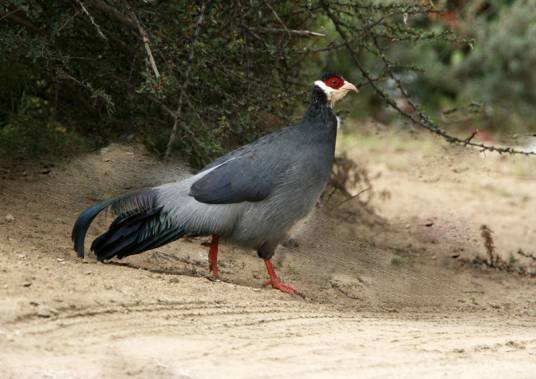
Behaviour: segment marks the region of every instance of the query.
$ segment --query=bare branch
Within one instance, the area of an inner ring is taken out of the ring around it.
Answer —
[[[487,151],[496,152],[500,154],[504,153],[531,156],[536,156],[536,152],[520,150],[512,147],[502,147],[473,142],[469,139],[464,139],[451,135],[446,131],[442,129],[425,114],[420,109],[409,96],[407,91],[400,81],[393,72],[390,61],[386,57],[381,48],[377,45],[380,52],[379,57],[383,62],[387,68],[386,72],[391,79],[394,80],[398,88],[412,109],[412,111],[408,112],[400,108],[392,97],[380,88],[374,81],[371,74],[364,67],[359,58],[357,53],[350,43],[350,39],[347,34],[343,29],[340,21],[331,10],[328,4],[325,0],[321,0],[320,2],[327,16],[332,22],[334,26],[355,65],[373,89],[385,102],[400,114],[414,123],[414,124],[442,137],[448,142],[457,145],[474,147],[482,151]]]
[[[19,11],[19,9],[14,9],[12,10],[11,10],[4,14],[0,15],[0,21],[1,21],[6,18]]]
[[[129,4],[127,0],[124,1],[131,14],[131,18],[133,19],[139,33],[142,39],[148,60],[156,79],[160,79],[160,74],[149,43],[149,39],[148,35],[143,27],[136,14],[132,9]]]
[[[211,6],[211,1],[209,0],[208,7],[206,2],[202,4],[198,18],[196,22],[196,28],[192,40],[190,53],[188,59],[188,65],[185,74],[183,85],[182,85],[178,101],[177,109],[175,113],[174,121],[173,125],[164,155],[164,159],[170,159],[172,148],[177,136],[178,126],[180,118],[187,89],[189,85],[196,44],[200,33],[201,26],[204,20],[206,9]]]
[[[279,16],[275,10],[269,3],[270,2],[265,1],[266,6],[271,10],[274,15],[274,16],[281,25],[285,31],[288,35],[289,39],[291,36],[291,34],[288,28],[281,18]]]
[[[522,256],[530,259],[534,262],[536,262],[536,255],[529,253],[524,252],[522,249],[519,249],[517,252],[518,254]]]
[[[325,37],[326,35],[322,33],[305,30],[286,29],[282,29],[270,27],[250,27],[249,30],[267,33],[287,33],[295,35],[302,37]]]
[[[125,25],[137,31],[137,26],[135,22],[129,17],[125,15],[113,7],[101,0],[90,0],[93,6],[103,12]]]
[[[478,129],[476,130],[474,130],[470,136],[465,140],[465,144],[463,145],[467,146],[467,144],[469,144],[475,136],[479,133]]]
[[[47,35],[46,31],[42,29],[29,20],[25,15],[23,10],[14,6],[11,4],[7,4],[2,1],[2,3],[8,10],[8,12],[2,15],[0,19],[6,19],[16,23],[25,27],[43,36]]]
[[[88,17],[90,21],[93,25],[97,31],[97,32],[102,39],[107,40],[107,38],[102,31],[100,27],[95,21],[93,17],[89,12],[82,2],[81,0],[77,0],[77,2],[80,6],[82,10]]]
[[[342,201],[336,205],[336,207],[340,207],[339,206],[352,200],[359,197],[362,193],[366,192],[372,189],[372,188],[373,187],[369,186],[360,191],[356,194]]]

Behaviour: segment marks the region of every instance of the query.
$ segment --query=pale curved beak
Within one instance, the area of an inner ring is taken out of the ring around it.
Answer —
[[[347,92],[353,91],[353,92],[357,93],[359,92],[356,86],[349,82],[345,81],[343,85],[339,90],[344,90]]]

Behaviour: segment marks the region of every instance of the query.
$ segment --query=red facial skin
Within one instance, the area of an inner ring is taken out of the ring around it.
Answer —
[[[329,87],[334,89],[338,89],[342,87],[344,85],[344,81],[341,77],[335,76],[333,76],[323,81]]]

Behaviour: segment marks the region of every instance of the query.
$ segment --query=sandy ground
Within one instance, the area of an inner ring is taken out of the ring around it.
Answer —
[[[292,233],[300,246],[280,249],[274,261],[282,277],[300,289],[299,297],[260,288],[266,275],[261,261],[252,253],[224,245],[219,258],[223,281],[213,281],[208,278],[206,238],[191,239],[107,265],[74,257],[69,231],[78,213],[91,203],[126,191],[172,180],[188,173],[186,169],[157,162],[139,146],[113,146],[64,164],[29,166],[6,166],[0,170],[0,373],[2,378],[290,378],[534,378],[536,371],[536,285],[534,260],[518,255],[518,250],[535,255],[536,226],[535,161],[524,158],[504,158],[445,147],[442,143],[424,136],[370,131],[341,139],[340,149],[368,170],[374,190],[363,193],[359,199],[371,198],[367,208],[355,200],[338,205],[339,198],[326,202]],[[486,255],[480,232],[481,224],[490,226],[498,255],[529,274],[507,272],[472,263],[474,257]],[[105,216],[89,234],[92,238],[105,229]]]

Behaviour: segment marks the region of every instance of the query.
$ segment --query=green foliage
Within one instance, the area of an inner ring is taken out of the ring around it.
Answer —
[[[442,123],[446,110],[477,100],[485,104],[482,121],[490,125],[524,124],[533,118],[536,97],[534,72],[536,29],[536,0],[470,2],[466,7],[448,0],[429,2],[374,0],[366,3],[346,0],[289,1],[238,0],[234,2],[161,0],[140,1],[98,0],[54,1],[18,0],[0,4],[0,132],[3,137],[0,149],[13,153],[15,146],[23,147],[16,154],[31,156],[60,150],[61,137],[70,141],[64,147],[73,147],[75,135],[97,147],[111,140],[134,134],[156,153],[163,154],[169,144],[172,127],[177,119],[177,134],[172,149],[197,167],[224,152],[288,123],[302,113],[311,83],[326,68],[337,71],[361,85],[360,95],[351,105],[351,115],[375,115],[387,122],[391,116],[385,112],[385,102],[405,109],[405,115],[425,128],[438,132],[437,122],[409,103],[404,89],[424,110],[444,112],[438,119]],[[28,99],[37,99],[47,117],[28,110]],[[305,37],[294,31],[306,29],[326,33],[325,37]],[[39,133],[30,141],[33,121]],[[55,133],[57,124],[67,133]]]
[[[465,81],[466,85],[460,87],[460,95],[464,100],[473,99],[493,105],[524,116],[528,119],[536,116],[536,110],[534,106],[536,102],[536,30],[536,0],[521,0],[513,3],[511,7],[501,9],[498,17],[491,22],[481,22],[473,29],[477,42],[474,49],[463,62],[455,67],[455,74],[460,81]]]
[[[294,53],[293,47],[300,47],[301,41],[284,33],[265,31],[266,27],[282,30],[302,25],[306,8],[292,1],[283,1],[272,4],[262,1],[208,2],[198,37],[195,38],[203,2],[166,1],[128,2],[83,0],[79,1],[19,1],[0,10],[0,14],[9,13],[0,25],[0,77],[5,85],[0,91],[0,119],[11,120],[3,132],[4,138],[25,138],[27,129],[21,126],[32,121],[16,122],[23,107],[23,97],[41,99],[53,108],[54,117],[69,133],[88,137],[95,146],[136,131],[151,149],[161,154],[165,149],[181,96],[184,91],[174,149],[198,167],[229,148],[248,142],[265,132],[262,112],[275,117],[270,128],[290,121],[294,104],[307,101],[307,97],[299,98],[300,70],[303,56]],[[155,75],[135,20],[138,20],[149,39],[148,44],[161,76]],[[36,147],[46,140],[35,141],[35,151],[43,152],[49,149]]]
[[[29,95],[22,100],[17,114],[10,115],[0,126],[0,149],[3,159],[14,160],[24,158],[55,157],[68,156],[78,152],[85,146],[85,141],[75,134],[69,131],[60,123],[53,118],[53,110],[46,100]]]
[[[388,53],[395,59],[407,64],[413,64],[423,68],[417,74],[404,76],[412,95],[416,97],[426,108],[435,112],[449,112],[452,108],[460,111],[444,119],[450,123],[466,125],[469,121],[473,127],[492,128],[506,132],[524,129],[535,129],[532,121],[536,114],[536,110],[533,105],[536,100],[536,72],[533,68],[536,64],[536,0],[521,0],[519,1],[489,1],[486,7],[475,5],[453,10],[454,20],[450,25],[440,18],[424,24],[427,29],[440,33],[450,29],[457,33],[459,39],[472,40],[468,43],[451,43],[438,39],[410,44],[392,46]]]
[[[491,128],[507,132],[522,129],[534,129],[536,85],[536,73],[533,69],[536,62],[536,0],[460,2],[439,0],[420,6],[413,2],[377,0],[370,3],[336,1],[327,2],[347,37],[363,68],[377,84],[378,88],[395,103],[406,109],[411,109],[396,81],[400,82],[417,105],[432,115],[436,125],[461,127],[466,134],[468,128]],[[390,121],[393,115],[385,111],[385,99],[369,86],[361,88],[358,107],[354,108],[353,115],[375,115],[382,121]],[[346,49],[342,46],[321,58],[325,64],[345,72],[356,72],[356,64]],[[327,31],[334,40],[341,36],[328,21]]]

